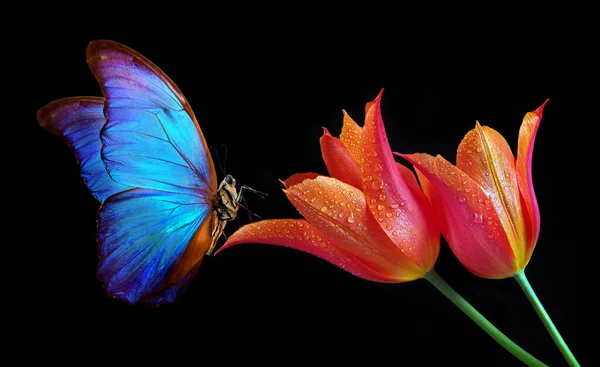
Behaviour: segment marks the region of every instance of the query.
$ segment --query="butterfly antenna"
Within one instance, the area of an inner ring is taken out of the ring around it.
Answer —
[[[211,150],[214,154],[214,158],[216,162],[222,176],[226,175],[225,165],[221,163],[220,151],[221,150],[214,147],[209,148],[211,149]],[[221,148],[227,145],[223,144],[222,144],[220,148]],[[226,160],[226,156],[225,155],[224,161]],[[225,151],[227,152],[227,150],[225,147]]]
[[[228,147],[226,144],[222,144],[221,147],[224,148],[224,153],[223,164],[221,168],[223,172],[223,175],[226,175],[227,173],[226,167],[228,151]]]

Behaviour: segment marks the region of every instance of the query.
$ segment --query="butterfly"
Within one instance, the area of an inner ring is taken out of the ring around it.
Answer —
[[[169,77],[145,57],[125,45],[109,40],[96,40],[89,43],[86,52],[88,66],[99,83],[103,97],[70,97],[52,101],[38,110],[37,121],[43,128],[61,137],[73,150],[79,165],[81,175],[89,191],[100,203],[97,219],[96,238],[99,250],[97,276],[102,282],[106,294],[131,304],[148,303],[154,306],[174,302],[197,272],[204,256],[211,254],[227,223],[236,218],[244,188],[229,174],[218,186],[214,164],[204,136],[189,104],[180,90]]]

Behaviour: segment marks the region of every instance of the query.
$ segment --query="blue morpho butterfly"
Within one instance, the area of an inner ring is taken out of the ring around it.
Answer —
[[[90,42],[87,49],[87,63],[99,83],[104,97],[74,97],[55,100],[38,110],[37,119],[41,126],[64,139],[72,148],[79,163],[81,175],[90,191],[100,202],[96,235],[99,246],[99,263],[97,274],[107,294],[132,304],[146,302],[155,305],[172,303],[196,273],[204,256],[211,254],[227,222],[236,218],[243,190],[251,188],[241,186],[228,174],[217,188],[215,168],[206,141],[190,106],[179,89],[158,67],[134,50],[114,41],[99,40]]]

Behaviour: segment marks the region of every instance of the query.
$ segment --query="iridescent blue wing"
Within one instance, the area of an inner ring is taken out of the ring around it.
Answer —
[[[188,268],[182,279],[170,279],[169,270],[173,268],[177,259],[181,259],[186,246],[193,241],[195,235],[205,218],[212,218],[212,208],[203,203],[194,195],[146,189],[134,189],[112,196],[106,200],[98,215],[99,223],[97,238],[100,244],[100,265],[98,269],[98,277],[103,280],[106,292],[110,295],[120,298],[129,303],[136,303],[142,300],[157,303],[174,302],[180,288],[191,279],[186,276],[199,262]],[[207,226],[213,221],[207,220]]]
[[[92,41],[87,48],[87,58],[90,69],[99,82],[105,101],[104,111],[106,122],[101,132],[103,162],[111,178],[117,182],[135,189],[114,195],[104,202],[99,213],[98,238],[100,246],[100,264],[98,274],[109,294],[131,303],[146,301],[153,303],[173,302],[177,294],[191,278],[189,274],[196,271],[212,240],[212,230],[215,224],[216,188],[216,174],[209,150],[190,106],[174,83],[157,67],[137,52],[115,41]]]
[[[79,164],[81,176],[92,194],[101,202],[111,195],[129,188],[112,180],[108,174],[101,159],[100,153],[102,146],[100,138],[100,133],[105,121],[103,110],[105,100],[101,97],[72,97],[56,100],[39,109],[37,113],[37,120],[42,127],[62,138],[73,150]]]

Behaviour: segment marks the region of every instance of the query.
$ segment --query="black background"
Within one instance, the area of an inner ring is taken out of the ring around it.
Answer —
[[[340,132],[343,108],[360,124],[364,116],[364,106],[384,88],[381,111],[393,151],[439,153],[454,163],[457,145],[477,121],[501,132],[515,151],[521,118],[550,98],[536,140],[533,161],[533,178],[542,218],[541,235],[526,275],[564,338],[583,366],[591,351],[583,347],[585,314],[580,308],[591,299],[579,293],[583,258],[590,245],[585,224],[595,218],[580,210],[581,199],[571,199],[585,190],[580,142],[593,118],[574,117],[585,108],[578,95],[589,82],[586,52],[590,46],[577,31],[565,35],[560,20],[538,25],[525,35],[519,25],[480,34],[488,19],[481,19],[462,31],[450,33],[442,27],[425,39],[426,27],[347,32],[345,28],[326,35],[302,22],[294,31],[278,33],[285,21],[267,27],[251,22],[228,31],[233,21],[217,26],[187,27],[185,32],[153,27],[126,29],[81,22],[55,27],[46,22],[30,49],[36,66],[29,68],[28,104],[19,117],[31,128],[26,142],[34,149],[29,172],[36,234],[24,257],[32,259],[28,274],[34,279],[26,286],[28,314],[37,321],[26,332],[25,342],[52,346],[45,357],[123,360],[123,355],[168,356],[181,353],[200,366],[204,361],[291,364],[298,362],[333,363],[368,361],[370,365],[416,365],[519,366],[519,362],[492,340],[425,280],[388,286],[364,281],[308,254],[268,245],[241,245],[205,259],[196,277],[174,304],[156,309],[142,305],[132,306],[106,296],[95,274],[98,258],[94,234],[97,205],[82,182],[71,150],[57,137],[41,129],[34,118],[38,108],[55,99],[75,95],[99,95],[99,89],[85,62],[85,49],[89,41],[101,38],[117,40],[141,52],[174,80],[192,106],[210,147],[227,146],[226,171],[245,184],[270,195],[264,199],[247,195],[249,208],[264,218],[299,218],[296,209],[287,201],[279,181],[297,172],[327,173],[320,154],[319,139],[325,126],[336,137]],[[484,280],[466,272],[443,243],[436,267],[439,274],[504,333],[532,354],[551,366],[567,365],[514,279]],[[242,211],[239,223],[229,223],[225,231],[228,235],[250,219]],[[197,22],[211,18],[205,14]]]

